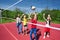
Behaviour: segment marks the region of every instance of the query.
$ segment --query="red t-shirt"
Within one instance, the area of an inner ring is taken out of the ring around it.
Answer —
[[[32,19],[31,22],[35,24],[37,23],[37,20]],[[31,28],[36,28],[36,25],[31,24]]]

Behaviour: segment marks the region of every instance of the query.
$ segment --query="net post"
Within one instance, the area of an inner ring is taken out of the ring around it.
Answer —
[[[0,20],[2,24],[2,11],[0,8],[0,18],[1,20]]]

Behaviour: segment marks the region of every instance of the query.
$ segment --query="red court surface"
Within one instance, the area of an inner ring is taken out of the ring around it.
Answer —
[[[0,40],[30,40],[30,34],[28,32],[28,35],[18,34],[17,27],[16,28],[16,23],[14,22],[12,23],[10,23],[0,24]],[[49,38],[45,37],[47,38],[43,39],[43,27],[37,26],[37,29],[39,29],[37,32],[37,34],[38,40],[56,40],[60,40],[60,31],[58,30],[51,29],[50,32],[50,37]],[[60,28],[60,24],[53,24],[52,22],[51,26]],[[44,24],[46,23],[40,22],[37,23],[45,25]],[[30,29],[30,24],[28,24],[28,28]],[[34,37],[33,38],[34,40]]]

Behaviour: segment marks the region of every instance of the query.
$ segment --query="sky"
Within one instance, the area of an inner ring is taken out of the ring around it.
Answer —
[[[35,6],[36,8],[36,10],[34,11],[39,12],[44,9],[48,6],[49,9],[60,9],[60,0],[21,0],[23,1],[8,9],[10,10],[14,10],[15,8],[19,8],[21,10],[25,12],[27,12],[27,13],[32,11],[31,8],[31,6]],[[7,8],[18,1],[20,0],[0,0],[0,8],[5,9]]]

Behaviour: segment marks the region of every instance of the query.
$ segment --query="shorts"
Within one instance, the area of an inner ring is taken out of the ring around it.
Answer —
[[[24,27],[27,27],[27,25],[24,25]]]
[[[45,29],[44,27],[44,32],[50,32],[50,28],[46,28],[50,26],[48,25],[47,23]]]
[[[50,32],[50,28],[44,28],[44,32]]]
[[[24,25],[24,29],[26,30],[28,28],[27,25]]]

